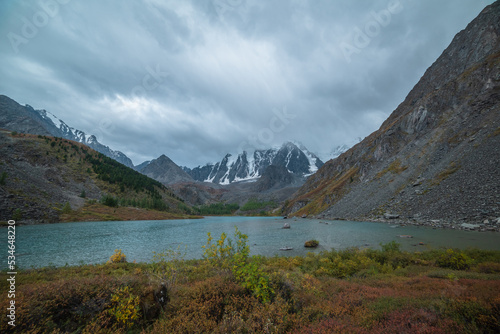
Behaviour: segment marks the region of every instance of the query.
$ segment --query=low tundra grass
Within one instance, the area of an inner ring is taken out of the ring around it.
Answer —
[[[380,250],[353,248],[312,253],[302,257],[276,257],[250,256],[246,236],[237,230],[232,237],[224,234],[219,238],[208,236],[203,260],[183,260],[182,248],[153,254],[150,263],[128,263],[122,251],[111,254],[109,263],[90,265],[39,268],[19,271],[16,277],[16,326],[12,327],[5,321],[0,322],[0,332],[5,333],[338,333],[500,333],[500,251],[443,249],[420,252],[403,252],[397,243],[383,244]],[[7,309],[9,301],[4,294],[0,301],[0,308]],[[7,280],[0,282],[1,291],[8,291]]]

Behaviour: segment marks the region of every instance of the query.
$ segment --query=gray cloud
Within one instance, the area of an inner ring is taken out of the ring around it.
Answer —
[[[451,41],[454,35],[468,24],[490,1],[425,0],[375,1],[260,1],[254,0],[158,1],[42,0],[38,2],[4,1],[0,4],[0,92],[22,103],[49,110],[72,126],[97,135],[101,142],[130,156],[136,164],[164,153],[181,165],[194,166],[219,159],[226,153],[242,148],[276,146],[287,140],[299,141],[325,158],[334,147],[368,135],[377,128],[405,97],[418,80]],[[366,36],[358,37],[360,29]]]

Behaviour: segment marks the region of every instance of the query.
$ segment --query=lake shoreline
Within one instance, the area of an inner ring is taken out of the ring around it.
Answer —
[[[399,227],[411,226],[418,227],[430,227],[434,229],[471,231],[484,232],[500,232],[500,217],[496,219],[486,219],[481,223],[477,224],[465,223],[458,223],[454,221],[441,219],[431,220],[418,220],[411,218],[383,218],[381,217],[377,218],[373,217],[359,218],[345,218],[337,217],[329,218],[321,216],[313,216],[306,219],[326,220],[331,221],[354,221],[359,222],[382,223],[392,225],[396,225]],[[304,218],[294,217],[293,218],[302,219]]]
[[[434,229],[449,230],[471,231],[482,232],[500,232],[500,217],[495,220],[485,220],[489,223],[475,224],[463,223],[461,224],[449,221],[441,220],[432,220],[428,221],[402,218],[381,218],[368,217],[364,219],[356,218],[344,218],[338,217],[330,218],[319,216],[304,217],[289,217],[289,220],[299,220],[303,219],[314,220],[341,221],[366,222],[369,223],[379,223],[401,227],[411,226],[416,227],[429,227]],[[63,223],[82,222],[113,221],[138,221],[149,220],[153,221],[170,220],[180,220],[203,219],[206,217],[218,217],[213,215],[202,216],[190,215],[179,215],[165,212],[135,208],[122,208],[136,210],[145,213],[141,218],[133,217],[125,219],[112,219],[115,217],[108,217],[111,219],[101,219],[97,217],[93,219],[85,219],[84,217],[74,220],[62,219],[56,222],[47,222],[36,220],[24,220],[16,221],[16,226],[42,225]],[[262,216],[228,215],[222,217],[264,217]],[[270,219],[275,218],[276,221],[284,218],[281,216],[264,216]],[[8,226],[7,222],[0,222],[0,228]]]

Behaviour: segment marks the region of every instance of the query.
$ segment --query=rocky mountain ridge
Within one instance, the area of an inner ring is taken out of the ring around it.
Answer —
[[[499,175],[500,157],[500,2],[497,1],[483,10],[480,15],[455,37],[450,45],[428,70],[404,100],[378,130],[337,158],[328,162],[308,179],[284,209],[285,213],[297,215],[313,214],[319,217],[358,220],[400,221],[405,223],[487,230],[498,230],[500,222],[500,179]]]
[[[4,95],[0,95],[0,127],[8,130],[38,135],[46,135],[68,139],[82,143],[107,156],[129,167],[133,168],[133,162],[122,152],[113,150],[107,146],[100,143],[97,139],[95,135],[88,135],[84,132],[69,126],[65,122],[46,110],[37,110],[29,105],[22,106],[15,101]]]

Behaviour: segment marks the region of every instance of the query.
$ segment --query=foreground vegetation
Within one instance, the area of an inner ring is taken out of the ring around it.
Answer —
[[[182,249],[168,250],[154,255],[151,263],[127,263],[125,255],[118,249],[107,264],[26,270],[18,273],[16,297],[17,314],[16,327],[12,328],[2,321],[0,331],[26,333],[76,332],[81,333],[374,333],[497,333],[500,329],[500,252],[471,249],[463,251],[449,249],[410,253],[401,251],[397,243],[383,244],[381,250],[359,249],[334,250],[317,254],[311,253],[304,257],[272,257],[250,256],[246,236],[237,230],[232,240],[224,233],[217,241],[210,235],[204,248],[204,258],[200,260],[184,260]],[[1,300],[0,307],[5,310],[8,300]],[[5,280],[0,283],[4,292],[7,288]]]

